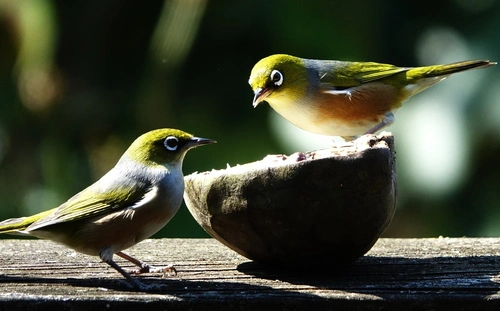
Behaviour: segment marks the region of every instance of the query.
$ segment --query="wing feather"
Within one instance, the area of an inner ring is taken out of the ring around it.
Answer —
[[[312,61],[312,67],[317,70],[320,84],[327,89],[342,89],[361,85],[362,84],[386,78],[402,72],[408,71],[411,68],[403,68],[388,64],[383,64],[372,62],[350,62],[328,61],[324,61],[321,63]]]
[[[77,194],[60,206],[51,214],[35,222],[26,229],[33,230],[52,225],[65,222],[78,221],[84,219],[101,215],[135,206],[139,202],[145,197],[151,188],[151,185],[145,184],[132,184],[128,185],[123,185],[110,191],[96,191],[92,186]]]

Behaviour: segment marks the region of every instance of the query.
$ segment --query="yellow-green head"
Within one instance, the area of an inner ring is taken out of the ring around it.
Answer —
[[[275,99],[282,97],[286,97],[288,99],[292,99],[296,97],[303,96],[309,83],[307,72],[304,61],[300,58],[284,54],[272,55],[261,60],[253,67],[248,81],[254,92],[253,106],[255,107],[261,102],[265,100],[271,103]]]
[[[124,156],[144,164],[151,165],[166,165],[174,163],[181,162],[188,150],[197,146],[205,144],[213,143],[216,142],[210,139],[195,137],[190,134],[177,129],[164,128],[151,131],[144,134],[137,138],[126,151]]]

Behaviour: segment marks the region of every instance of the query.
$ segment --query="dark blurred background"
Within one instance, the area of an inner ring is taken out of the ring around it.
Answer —
[[[328,147],[332,139],[303,132],[284,121],[267,104],[252,109],[252,92],[247,82],[251,68],[260,59],[271,54],[285,53],[308,58],[386,62],[401,66],[417,66],[480,58],[500,61],[500,0],[458,0],[436,1],[430,6],[418,1],[213,1],[191,0],[160,1],[76,0],[0,0],[0,219],[27,215],[56,206],[97,179],[110,169],[132,141],[147,130],[163,127],[179,128],[197,135],[218,140],[218,144],[189,152],[184,163],[184,174],[259,160],[268,154],[290,153]],[[500,66],[458,74],[409,100],[396,114],[396,124],[390,128],[396,139],[400,204],[385,237],[500,236]],[[178,214],[156,237],[207,237],[183,206]]]

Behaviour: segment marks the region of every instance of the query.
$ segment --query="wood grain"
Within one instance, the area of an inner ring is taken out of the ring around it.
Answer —
[[[347,267],[309,266],[305,261],[303,269],[289,270],[283,268],[264,266],[242,257],[213,239],[155,239],[144,241],[127,252],[153,265],[174,264],[178,271],[178,276],[164,278],[158,274],[138,276],[142,282],[155,287],[146,292],[133,292],[119,274],[95,257],[85,256],[48,241],[36,240],[0,240],[0,310],[66,309],[77,310],[81,309],[136,310],[140,309],[155,310],[160,309],[177,310],[183,309],[210,310],[275,310],[288,309],[303,310],[315,308],[362,310],[500,310],[500,238],[439,238],[435,239],[380,239],[366,256]],[[119,257],[115,260],[123,267],[133,267]]]

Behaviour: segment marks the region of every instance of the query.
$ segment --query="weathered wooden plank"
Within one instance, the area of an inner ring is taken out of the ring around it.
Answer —
[[[371,310],[388,309],[415,310],[500,310],[500,238],[440,238],[436,239],[381,239],[367,255],[348,267],[308,267],[306,262],[302,269],[289,270],[262,266],[238,255],[213,239],[163,239],[147,240],[130,249],[129,253],[153,265],[174,264],[178,270],[178,276],[164,278],[160,275],[139,276],[143,282],[157,287],[149,292],[136,292],[128,288],[127,284],[118,273],[95,257],[85,256],[51,242],[38,240],[0,240],[0,310],[21,310],[61,308],[72,309],[106,308],[110,310],[162,309],[177,310],[187,308],[200,310],[265,309],[308,309],[319,307]],[[123,267],[132,267],[120,258],[115,259]]]

